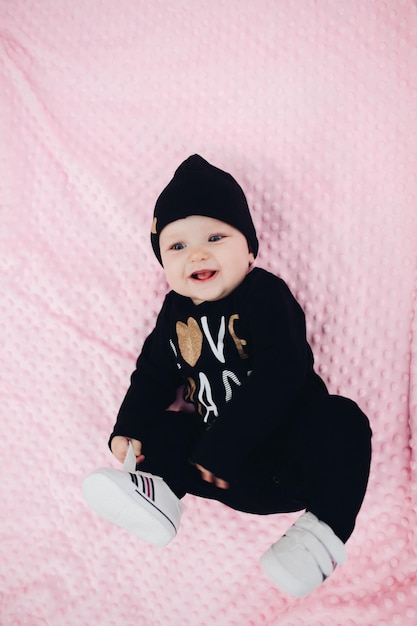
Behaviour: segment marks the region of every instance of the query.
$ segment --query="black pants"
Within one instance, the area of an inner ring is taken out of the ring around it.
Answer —
[[[254,514],[268,514],[290,512],[306,509],[328,524],[342,541],[346,542],[351,534],[366,491],[371,459],[371,432],[367,418],[354,402],[343,397],[322,395],[316,397],[303,405],[289,420],[286,428],[281,428],[253,450],[241,468],[237,479],[225,490],[203,481],[199,471],[189,463],[190,452],[197,438],[201,436],[201,427],[195,414],[167,411],[154,421],[143,443],[144,462],[137,469],[161,476],[180,499],[187,493],[206,498],[217,500],[234,509]]]

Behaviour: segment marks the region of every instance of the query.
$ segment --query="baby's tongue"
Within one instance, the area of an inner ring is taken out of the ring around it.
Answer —
[[[205,280],[209,278],[213,275],[214,272],[212,271],[199,271],[201,272],[196,272],[196,274],[195,275],[198,280]]]

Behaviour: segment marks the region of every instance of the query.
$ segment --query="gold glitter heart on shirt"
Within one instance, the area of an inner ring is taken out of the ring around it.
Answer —
[[[179,349],[182,357],[191,367],[195,366],[201,355],[203,339],[203,335],[197,322],[194,318],[189,317],[186,323],[178,321],[176,324],[176,329]]]

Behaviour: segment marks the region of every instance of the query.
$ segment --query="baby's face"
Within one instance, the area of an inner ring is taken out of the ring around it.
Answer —
[[[254,261],[254,255],[249,252],[247,240],[239,230],[219,220],[204,216],[193,215],[170,223],[162,230],[159,241],[163,266],[170,286],[177,293],[191,298],[194,304],[198,305],[205,301],[214,301],[226,297],[242,282],[248,272],[249,267]]]

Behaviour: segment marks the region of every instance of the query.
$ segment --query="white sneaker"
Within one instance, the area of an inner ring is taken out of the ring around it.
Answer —
[[[83,496],[91,508],[103,518],[131,532],[150,544],[158,546],[165,546],[176,536],[184,506],[161,477],[139,471],[131,472],[106,468],[102,468],[90,474],[84,479],[82,488]]]
[[[343,542],[336,536],[330,527],[310,512],[305,512],[278,542],[272,545],[261,558],[260,562],[264,571],[279,588],[295,597],[303,597],[321,585],[335,569],[337,565],[346,562],[347,556]]]

